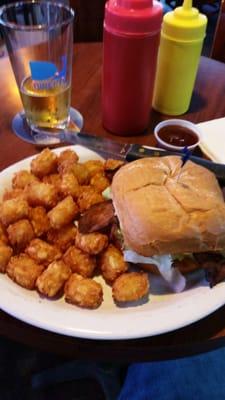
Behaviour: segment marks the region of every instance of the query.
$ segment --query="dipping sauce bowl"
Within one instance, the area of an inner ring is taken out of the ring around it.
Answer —
[[[201,138],[201,133],[198,127],[193,123],[186,120],[178,119],[171,119],[164,121],[157,124],[154,130],[154,135],[157,141],[157,146],[167,150],[178,151],[182,151],[186,146],[189,150],[193,150],[200,142]]]

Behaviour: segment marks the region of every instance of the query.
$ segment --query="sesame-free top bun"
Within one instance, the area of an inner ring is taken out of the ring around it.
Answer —
[[[189,161],[181,168],[181,159],[178,155],[165,157],[145,158],[126,164],[114,176],[111,189],[113,202],[126,245],[141,255],[147,256],[193,252],[211,251],[225,249],[225,205],[222,193],[214,174],[208,170]]]

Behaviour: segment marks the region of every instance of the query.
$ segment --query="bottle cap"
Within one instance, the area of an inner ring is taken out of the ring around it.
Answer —
[[[179,41],[189,41],[189,42],[201,40],[204,38],[206,29],[207,21],[207,17],[203,14],[199,13],[197,8],[192,7],[192,0],[184,0],[182,7],[178,7],[173,11],[169,12],[164,15],[163,21],[162,32],[162,36]]]
[[[159,31],[161,27],[162,17],[162,5],[158,1],[154,0],[108,0],[105,6],[105,16],[104,25],[107,30],[116,33],[120,35],[150,35],[155,33]]]

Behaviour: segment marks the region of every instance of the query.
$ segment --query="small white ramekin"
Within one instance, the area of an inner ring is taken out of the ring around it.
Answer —
[[[201,132],[197,126],[197,125],[189,121],[181,119],[170,119],[161,122],[155,126],[154,131],[154,135],[156,139],[158,147],[160,147],[167,150],[176,151],[182,151],[184,147],[185,146],[177,146],[170,144],[163,140],[158,136],[158,132],[159,132],[161,128],[166,127],[164,126],[175,125],[182,126],[188,128],[194,132],[198,138],[198,140],[195,144],[188,146],[187,146],[189,150],[192,150],[199,145],[201,138]]]

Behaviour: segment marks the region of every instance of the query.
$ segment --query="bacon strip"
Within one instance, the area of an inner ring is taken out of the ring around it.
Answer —
[[[194,253],[194,257],[196,258],[200,265],[205,271],[206,278],[209,283],[211,288],[217,284],[217,283],[222,282],[225,278],[225,260],[221,253],[216,253],[210,252],[206,252],[204,253]]]
[[[207,279],[209,283],[211,288],[217,284],[217,283],[222,282],[225,278],[225,259],[224,262],[220,264],[215,265],[212,267],[208,269],[206,269],[206,279]]]
[[[113,222],[114,218],[114,209],[111,200],[102,203],[96,204],[92,206],[86,211],[84,213],[80,218],[78,222],[78,226],[79,232],[84,233],[82,234],[95,232],[101,230],[106,227]]]

